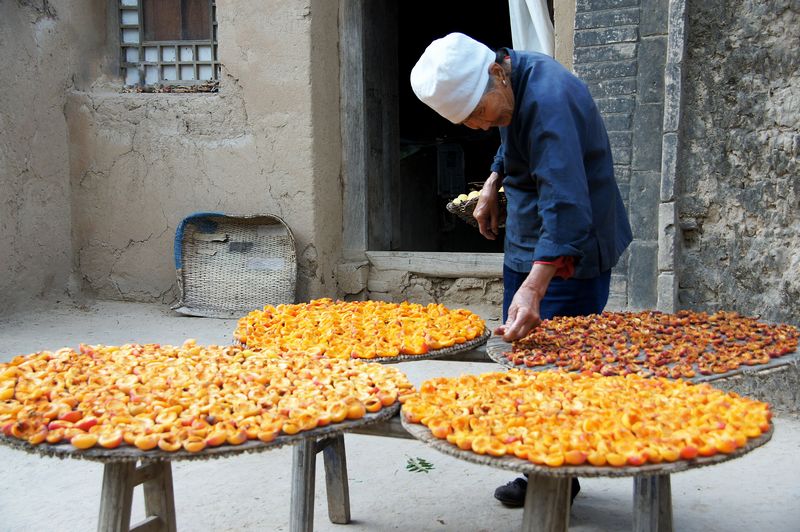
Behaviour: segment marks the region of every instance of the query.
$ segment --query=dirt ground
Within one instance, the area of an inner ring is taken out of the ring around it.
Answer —
[[[361,531],[407,530],[412,531],[493,531],[518,530],[523,511],[504,508],[491,497],[495,487],[515,478],[509,472],[464,462],[442,454],[415,441],[348,434],[346,441],[353,523],[335,526],[328,521],[321,461],[317,467],[316,530]],[[674,526],[675,531],[796,531],[800,522],[800,420],[794,417],[776,417],[774,438],[766,446],[732,462],[672,475]],[[248,530],[288,530],[292,449],[282,449],[215,460],[174,463],[173,470],[178,529],[186,531]],[[163,306],[101,301],[81,309],[60,305],[0,319],[0,361],[7,361],[15,355],[85,343],[116,344],[134,342],[180,343],[188,337],[202,343],[228,344],[236,321],[182,317]],[[66,532],[96,530],[103,465],[77,460],[46,458],[0,447],[0,531],[19,531],[52,529]],[[570,531],[614,531],[631,529],[632,479],[582,479],[583,489],[572,510]],[[483,372],[498,369],[495,364],[423,361],[399,365],[415,384],[433,376]],[[404,468],[408,458],[422,457],[435,465],[430,473],[410,473]],[[140,487],[135,494],[133,522],[145,516]],[[480,312],[494,322],[496,315]]]

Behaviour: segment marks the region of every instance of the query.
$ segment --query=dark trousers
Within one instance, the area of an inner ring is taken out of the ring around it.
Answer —
[[[540,317],[545,320],[557,316],[578,316],[598,313],[602,312],[608,300],[611,272],[607,271],[592,279],[569,279],[553,278],[543,299],[540,303]],[[504,266],[503,271],[504,294],[503,307],[503,324],[507,319],[508,309],[515,293],[527,277],[528,272],[517,272]]]
[[[577,316],[602,313],[608,299],[610,283],[610,270],[595,278],[589,279],[569,279],[553,278],[540,304],[540,318],[549,319],[556,316]],[[509,307],[515,293],[527,277],[528,273],[518,272],[504,266],[503,273],[504,290],[503,311],[503,323],[507,321]],[[576,495],[580,488],[578,479],[573,476],[571,489],[572,497]]]

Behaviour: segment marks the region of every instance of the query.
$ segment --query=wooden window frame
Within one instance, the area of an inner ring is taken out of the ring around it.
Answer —
[[[186,40],[144,41],[144,25],[143,0],[137,0],[135,6],[127,5],[124,0],[117,0],[119,28],[120,55],[120,69],[125,86],[135,85],[127,83],[127,69],[138,69],[138,86],[150,86],[154,84],[146,82],[146,67],[157,67],[158,79],[155,84],[178,86],[197,85],[219,81],[219,63],[217,59],[217,37],[216,0],[207,0],[211,18],[211,34],[208,39]],[[137,12],[137,24],[124,24],[123,17],[124,12]],[[199,60],[198,47],[210,47],[212,57],[207,60]],[[138,32],[138,43],[125,42],[125,30]],[[158,58],[154,61],[146,61],[145,48],[156,48]],[[194,79],[180,79],[181,67],[191,67]],[[176,80],[165,80],[164,67],[175,67]],[[211,67],[211,79],[200,79],[200,67]],[[181,59],[180,52],[182,47],[191,47],[192,59]],[[165,49],[174,49],[174,59],[168,62],[163,59]],[[137,49],[137,61],[128,61],[128,49]]]

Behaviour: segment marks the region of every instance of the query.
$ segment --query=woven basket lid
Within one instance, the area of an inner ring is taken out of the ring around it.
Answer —
[[[216,213],[195,213],[185,218],[176,231],[175,246],[175,261],[180,292],[180,301],[173,309],[183,314],[210,317],[235,317],[266,305],[290,304],[295,302],[297,264],[295,240],[287,224],[279,217],[267,214],[239,216]]]

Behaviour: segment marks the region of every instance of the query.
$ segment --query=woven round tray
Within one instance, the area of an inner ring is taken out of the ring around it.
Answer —
[[[529,461],[507,456],[496,457],[463,450],[443,439],[436,438],[425,425],[408,422],[403,414],[400,414],[402,425],[412,436],[441,452],[467,461],[522,473],[558,477],[619,477],[664,475],[716,464],[737,458],[768,442],[771,438],[774,428],[771,423],[769,431],[754,439],[748,441],[746,445],[729,454],[719,454],[709,457],[699,457],[690,461],[680,460],[675,462],[637,466],[615,467],[605,466],[599,467],[590,465],[553,467],[537,465]]]
[[[431,350],[424,354],[418,355],[401,355],[390,357],[360,358],[354,360],[360,360],[366,362],[370,362],[388,364],[440,358],[472,350],[485,344],[491,336],[491,331],[486,327],[484,327],[484,332],[479,336],[469,341],[446,348]],[[246,349],[248,346],[234,339],[234,343]]]
[[[456,205],[451,201],[446,204],[446,209],[470,225],[478,228],[478,222],[473,218],[473,213],[478,201],[478,197]],[[498,227],[505,227],[505,219],[507,215],[507,200],[504,192],[499,192],[498,196],[500,223]]]
[[[142,461],[142,462],[161,461],[197,460],[225,457],[242,453],[252,453],[270,450],[302,441],[309,438],[321,439],[357,428],[384,421],[396,415],[400,408],[401,403],[397,402],[374,413],[367,413],[362,419],[348,420],[292,435],[281,435],[268,444],[257,440],[250,440],[240,445],[231,445],[225,444],[218,447],[207,448],[202,451],[194,453],[183,450],[168,452],[157,450],[143,451],[133,447],[124,445],[115,449],[108,449],[97,447],[85,450],[78,449],[67,443],[32,445],[25,441],[0,434],[0,444],[31,453],[54,457],[81,459],[107,463]]]
[[[742,366],[735,370],[724,373],[708,375],[697,375],[691,378],[682,378],[682,380],[697,383],[718,381],[738,376],[745,376],[749,374],[756,374],[791,364],[800,360],[800,351],[795,351],[794,353],[777,358],[771,359],[769,363],[750,366]],[[507,368],[524,369],[532,371],[536,371],[559,370],[560,368],[554,364],[549,364],[529,367],[524,364],[517,365],[505,356],[505,352],[510,352],[512,348],[512,344],[501,341],[497,342],[489,342],[486,349],[488,357],[493,361]]]

